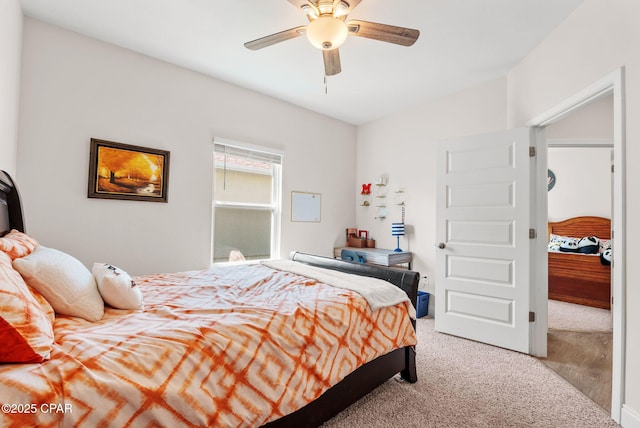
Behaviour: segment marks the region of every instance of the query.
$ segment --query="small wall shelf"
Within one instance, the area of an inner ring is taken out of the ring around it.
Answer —
[[[393,200],[395,205],[404,206],[406,202],[406,194],[404,190],[398,190],[394,192]]]

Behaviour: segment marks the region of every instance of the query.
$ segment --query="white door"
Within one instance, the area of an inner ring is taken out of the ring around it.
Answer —
[[[535,248],[529,232],[534,226],[531,196],[535,194],[535,157],[530,156],[530,146],[535,147],[536,128],[520,128],[492,134],[461,138],[442,142],[438,148],[437,197],[437,222],[435,330],[526,353],[530,352],[530,331],[529,322],[531,279],[533,275],[531,263]]]

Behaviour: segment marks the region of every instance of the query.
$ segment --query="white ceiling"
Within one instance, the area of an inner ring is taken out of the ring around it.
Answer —
[[[534,48],[580,4],[583,0],[363,0],[347,18],[357,19],[419,29],[422,35],[412,47],[405,47],[358,37],[350,37],[340,49],[342,73],[328,78],[326,95],[322,54],[302,36],[255,52],[243,47],[244,42],[307,23],[305,15],[286,0],[20,0],[25,14],[50,23],[260,92],[350,123],[358,125],[504,75]]]

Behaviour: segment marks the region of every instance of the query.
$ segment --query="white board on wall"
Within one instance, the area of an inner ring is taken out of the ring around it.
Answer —
[[[291,191],[291,222],[321,222],[321,194],[307,192]]]

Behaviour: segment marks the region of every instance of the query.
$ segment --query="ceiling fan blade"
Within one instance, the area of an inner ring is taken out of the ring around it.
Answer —
[[[325,69],[325,75],[330,76],[335,75],[341,72],[341,68],[339,52],[337,48],[330,50],[323,50],[323,57]]]
[[[371,22],[356,20],[351,20],[347,22],[349,33],[351,35],[392,43],[404,46],[412,46],[418,38],[420,34],[419,30]]]
[[[305,26],[301,26],[293,28],[276,33],[251,41],[244,43],[245,47],[252,50],[258,50],[272,45],[278,43],[301,36],[305,32],[306,28]]]

